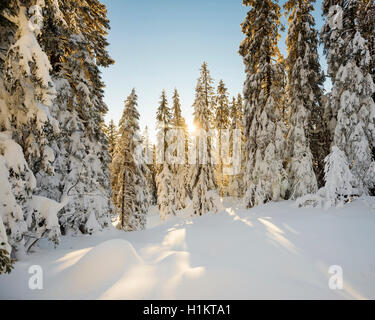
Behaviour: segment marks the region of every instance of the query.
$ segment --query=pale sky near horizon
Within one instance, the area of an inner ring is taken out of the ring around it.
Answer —
[[[245,79],[244,66],[241,57],[238,53],[238,47],[244,36],[241,31],[240,25],[249,9],[242,5],[242,0],[191,0],[187,1],[177,0],[101,0],[107,7],[111,28],[108,39],[110,43],[109,52],[116,64],[103,70],[103,79],[106,85],[105,92],[105,100],[109,110],[106,121],[113,119],[117,125],[123,111],[124,101],[134,87],[138,95],[138,109],[141,115],[140,123],[142,130],[147,125],[154,133],[156,111],[162,90],[166,90],[170,103],[174,88],[178,89],[181,99],[183,115],[188,123],[192,123],[193,104],[197,80],[202,62],[206,60],[216,86],[222,78],[231,96],[242,92],[243,83]],[[316,27],[319,31],[322,25],[321,8],[321,0],[314,3],[315,11]],[[280,41],[281,52],[286,55],[284,32]],[[283,16],[282,22],[286,25],[286,20]],[[281,0],[280,7],[286,0]],[[325,61],[321,59],[324,69]],[[319,49],[322,57],[322,48]]]

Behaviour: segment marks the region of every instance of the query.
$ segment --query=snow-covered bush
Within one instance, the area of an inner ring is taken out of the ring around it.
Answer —
[[[326,208],[333,207],[342,207],[347,202],[351,200],[358,195],[357,190],[352,186],[356,185],[355,180],[344,152],[337,147],[333,146],[331,154],[326,157],[325,162],[325,173],[326,185],[315,194],[310,194],[299,198],[296,202],[297,206],[301,207],[303,206],[322,207]]]

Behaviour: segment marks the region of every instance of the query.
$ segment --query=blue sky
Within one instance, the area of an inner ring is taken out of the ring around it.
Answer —
[[[188,123],[192,122],[192,107],[197,79],[199,75],[199,69],[203,61],[207,61],[216,85],[222,78],[232,96],[242,92],[242,88],[245,77],[242,59],[238,53],[238,47],[244,36],[241,32],[240,26],[249,8],[244,7],[241,0],[101,0],[107,7],[111,28],[108,39],[110,43],[109,52],[116,61],[115,65],[103,70],[103,79],[106,85],[105,98],[109,111],[106,117],[107,123],[111,118],[117,123],[121,116],[125,100],[132,88],[136,89],[139,99],[139,111],[141,115],[141,127],[149,126],[152,132],[155,126],[155,115],[161,93],[165,88],[170,102],[175,86],[179,91],[184,115]],[[314,15],[319,31],[322,23],[321,12],[321,0],[317,0]],[[286,55],[284,34],[280,42],[280,50]],[[286,1],[279,1],[281,6]],[[283,24],[287,23],[284,17]]]

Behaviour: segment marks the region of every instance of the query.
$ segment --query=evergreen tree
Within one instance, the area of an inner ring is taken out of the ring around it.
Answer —
[[[335,146],[333,146],[332,151],[326,159],[325,176],[327,181],[326,185],[324,189],[326,194],[327,201],[325,205],[326,207],[337,206],[341,206],[356,192],[353,190],[353,186],[355,183],[355,177],[353,176],[345,153]]]
[[[315,0],[306,1],[294,0],[288,0],[284,7],[289,17],[289,30],[287,38],[288,57],[286,63],[288,78],[286,91],[288,104],[291,108],[289,118],[289,130],[288,139],[290,159],[289,172],[289,179],[291,190],[291,197],[296,198],[308,194],[317,192],[318,187],[317,174],[322,180],[324,169],[324,158],[327,153],[325,141],[326,137],[323,122],[321,101],[323,78],[319,65],[317,32],[314,28],[315,22],[311,13]]]
[[[119,137],[114,158],[111,164],[111,171],[113,195],[113,201],[120,214],[120,228],[126,231],[132,231],[144,229],[146,222],[146,216],[150,202],[150,197],[147,179],[148,169],[144,160],[141,137],[139,133],[139,114],[137,110],[137,97],[134,88],[125,102],[125,106],[122,117],[119,124]]]
[[[157,199],[161,218],[164,219],[170,215],[175,215],[175,189],[173,175],[171,167],[167,160],[168,139],[167,138],[171,125],[172,114],[168,104],[165,91],[163,91],[161,97],[160,103],[157,112],[157,140],[157,173],[156,177],[157,193]]]
[[[213,210],[215,213],[218,209],[218,200],[217,187],[214,174],[214,165],[212,155],[212,141],[208,134],[210,129],[212,129],[211,123],[212,115],[210,108],[210,100],[208,99],[207,88],[208,79],[207,72],[202,72],[202,75],[198,82],[196,90],[196,96],[194,104],[194,124],[197,129],[195,144],[195,155],[194,159],[195,163],[190,165],[189,180],[192,193],[192,199],[193,211],[195,215],[202,215]],[[202,81],[206,81],[206,86],[202,85]]]
[[[218,165],[216,169],[216,177],[219,189],[220,196],[223,196],[227,194],[228,182],[228,177],[224,177],[223,148],[223,143],[222,139],[224,138],[225,130],[230,128],[230,123],[229,114],[230,114],[229,107],[229,100],[227,90],[223,81],[224,80],[220,80],[217,90],[216,101],[215,106],[216,104],[215,124],[218,134],[218,151],[219,161]]]
[[[49,2],[48,10],[49,14],[43,31],[44,35],[41,40],[47,54],[52,64],[53,78],[58,93],[56,101],[58,108],[56,114],[61,130],[57,144],[53,147],[56,156],[55,165],[55,176],[51,179],[43,175],[37,176],[40,193],[58,201],[70,189],[70,202],[60,217],[60,222],[63,232],[83,232],[91,233],[110,224],[110,215],[112,211],[110,181],[108,164],[110,160],[108,152],[108,142],[103,130],[104,118],[107,108],[103,101],[103,91],[104,85],[101,79],[99,67],[105,67],[113,63],[106,50],[107,42],[105,38],[109,27],[105,6],[96,0],[84,0],[72,1],[58,0],[59,5],[57,9],[53,5],[56,1]],[[56,23],[56,16],[62,21]]]
[[[54,116],[55,107],[53,101],[56,95],[55,87],[51,75],[51,64],[40,43],[45,17],[44,9],[46,5],[44,1],[8,2],[1,5],[0,31],[1,35],[0,44],[1,48],[0,61],[0,130],[8,130],[0,133],[0,168],[2,179],[0,193],[1,204],[0,217],[8,238],[9,247],[5,249],[9,254],[22,255],[24,250],[29,248],[30,236],[37,239],[45,235],[57,245],[60,235],[60,231],[56,216],[58,209],[47,212],[41,207],[50,199],[34,196],[37,192],[35,176],[40,175],[53,175],[55,171],[54,165],[55,157],[53,146],[60,131],[58,123]]]
[[[243,106],[242,97],[240,93],[237,98],[233,97],[230,109],[231,126],[230,139],[230,156],[233,160],[233,165],[232,167],[233,171],[229,178],[229,191],[231,196],[239,198],[243,196],[243,178],[244,164],[245,154],[243,148],[245,142],[245,138],[243,132],[243,112],[242,110]],[[237,155],[234,149],[234,143],[236,143],[235,139],[239,138],[235,134],[236,130],[239,130],[241,134],[241,153]],[[237,163],[241,164],[239,168],[234,167]]]
[[[182,161],[177,164],[172,165],[173,177],[174,177],[175,197],[175,210],[178,211],[184,209],[186,206],[187,165],[188,155],[188,132],[186,122],[182,115],[181,106],[179,95],[176,88],[173,95],[172,116],[171,122],[172,128],[176,129],[174,132],[172,141],[175,145],[176,152],[173,156],[177,156],[178,151],[183,151],[183,159],[177,159]],[[180,146],[182,150],[177,150]]]
[[[275,201],[285,199],[288,186],[287,175],[285,169],[286,156],[285,151],[285,133],[283,97],[284,70],[282,60],[277,45],[279,37],[280,17],[280,8],[276,2],[269,0],[244,0],[243,4],[251,7],[242,25],[242,30],[246,37],[241,44],[239,53],[243,56],[246,69],[247,78],[245,82],[244,93],[245,104],[244,117],[245,126],[244,130],[247,140],[245,148],[247,155],[245,180],[247,189],[244,201],[246,206],[250,207],[261,204],[271,200]]]
[[[115,147],[117,143],[117,129],[115,124],[113,120],[112,119],[106,129],[106,133],[108,141],[108,151],[111,158],[112,160],[115,151]]]
[[[373,152],[375,132],[375,105],[372,97],[375,87],[370,71],[371,60],[368,43],[362,36],[359,30],[357,1],[348,1],[339,6],[337,4],[329,9],[322,38],[327,39],[327,34],[335,32],[340,36],[331,38],[325,42],[327,55],[329,56],[332,48],[340,47],[343,51],[342,57],[336,61],[330,60],[330,69],[337,71],[332,74],[333,88],[329,98],[328,106],[335,120],[334,130],[332,136],[332,147],[330,159],[341,159],[332,155],[336,149],[340,150],[345,155],[345,161],[340,161],[336,164],[331,164],[325,174],[326,184],[331,187],[346,177],[336,175],[332,173],[334,167],[336,172],[347,172],[347,168],[336,169],[346,161],[353,177],[352,181],[346,181],[352,184],[352,196],[363,195],[368,195],[374,187],[375,181],[374,169],[375,165]],[[329,197],[340,197],[340,194],[330,192],[326,187],[327,202],[336,202]]]

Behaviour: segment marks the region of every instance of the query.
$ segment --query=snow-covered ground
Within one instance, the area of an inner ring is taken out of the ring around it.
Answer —
[[[61,245],[55,250],[49,242],[41,242],[37,251],[16,264],[15,269],[10,275],[0,275],[0,298],[33,299],[221,299],[375,299],[375,205],[368,200],[361,199],[340,209],[299,209],[294,207],[292,202],[273,203],[247,211],[236,207],[236,202],[228,199],[224,201],[225,210],[220,213],[191,218],[187,212],[178,217],[173,217],[165,222],[161,222],[155,209],[150,212],[147,231],[128,233],[113,229],[104,231],[94,236],[63,237]],[[334,264],[343,268],[344,290],[330,290],[329,285],[329,269]],[[31,276],[28,272],[31,265],[41,265],[43,272],[43,290],[29,290],[28,283]]]

